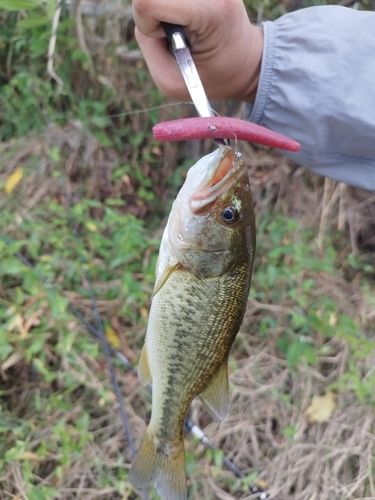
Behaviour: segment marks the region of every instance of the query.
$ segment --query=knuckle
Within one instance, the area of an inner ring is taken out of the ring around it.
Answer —
[[[153,0],[133,0],[133,7],[137,13],[142,16],[147,17],[147,16],[152,14],[153,8],[153,4],[154,4]]]

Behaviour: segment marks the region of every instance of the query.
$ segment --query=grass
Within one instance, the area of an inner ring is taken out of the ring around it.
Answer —
[[[18,25],[32,13],[0,11],[0,15],[8,30],[3,32],[0,55],[3,65],[1,95],[4,99],[0,173],[0,403],[0,499],[134,499],[140,497],[127,480],[131,458],[102,350],[67,308],[69,301],[90,321],[95,321],[87,279],[89,275],[107,337],[133,364],[137,363],[145,332],[159,242],[172,199],[194,157],[202,154],[212,146],[204,141],[194,151],[190,145],[160,145],[151,138],[151,126],[159,120],[187,113],[182,107],[128,114],[160,105],[162,98],[154,89],[142,60],[124,61],[116,55],[116,43],[132,49],[131,27],[124,15],[113,26],[113,34],[127,32],[126,38],[111,44],[91,21],[85,27],[89,39],[95,35],[104,43],[91,47],[96,71],[109,76],[110,85],[101,78],[79,87],[86,76],[87,56],[77,46],[72,21],[66,18],[60,28],[58,68],[66,84],[63,96],[58,96],[44,69],[49,23],[27,28]],[[220,450],[213,452],[186,435],[189,498],[250,498],[247,483],[254,480],[265,486],[275,498],[315,499],[374,498],[374,383],[375,279],[373,231],[374,199],[370,193],[340,186],[298,169],[270,150],[241,144],[250,172],[256,205],[258,246],[248,310],[230,357],[231,402],[228,416],[222,424],[212,423],[197,400],[192,405],[192,418]],[[116,362],[116,371],[134,438],[138,446],[150,414],[150,398],[134,377]],[[330,391],[337,395],[337,407],[326,423],[309,422],[304,414],[314,397]],[[222,465],[225,454],[247,475],[243,481],[236,478]],[[33,264],[29,270],[14,254],[19,251]],[[9,181],[19,168],[23,176],[9,190]]]

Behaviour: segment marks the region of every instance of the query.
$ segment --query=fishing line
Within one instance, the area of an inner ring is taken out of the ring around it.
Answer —
[[[148,108],[145,108],[137,110],[126,112],[116,114],[112,114],[104,115],[104,117],[109,118],[113,118],[127,116],[140,114],[145,113],[151,111],[162,109],[170,107],[183,106],[194,106],[194,103],[190,101],[181,101],[179,102],[167,103],[160,105]]]
[[[106,345],[105,352],[109,352],[111,356],[117,359],[128,371],[137,376],[137,372],[129,361],[125,356],[110,345],[105,337],[103,330],[100,331],[84,318],[82,314],[68,301],[67,308],[85,327],[90,334],[104,345]],[[218,450],[209,440],[202,429],[196,425],[188,418],[185,423],[185,427],[189,431],[202,442],[205,446],[213,451]],[[274,500],[265,491],[257,486],[253,482],[246,485],[257,500]],[[235,475],[241,479],[246,477],[244,473],[231,461],[224,455],[223,462],[228,469],[232,471]],[[38,278],[44,283],[45,282],[38,274],[34,266],[19,252],[15,252],[14,255],[27,267],[35,272]],[[10,238],[0,234],[0,238],[8,247],[13,242]],[[120,407],[122,403],[120,392],[120,397],[116,394]],[[95,307],[99,316],[100,315],[95,299]],[[112,370],[114,370],[113,364],[111,359]]]

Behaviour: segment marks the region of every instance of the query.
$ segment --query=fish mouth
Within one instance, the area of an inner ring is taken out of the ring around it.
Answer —
[[[203,215],[212,209],[216,201],[223,193],[227,191],[230,187],[238,178],[245,167],[245,164],[243,160],[236,161],[235,151],[233,149],[226,147],[227,151],[221,161],[212,178],[196,193],[189,198],[189,207],[192,212],[197,215]]]

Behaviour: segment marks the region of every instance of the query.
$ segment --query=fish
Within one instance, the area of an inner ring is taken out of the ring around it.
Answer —
[[[256,243],[255,218],[249,177],[244,160],[229,146],[223,146],[205,156],[189,169],[185,181],[174,202],[162,237],[156,269],[156,278],[146,335],[138,366],[138,376],[143,386],[152,383],[152,409],[150,421],[138,451],[131,466],[129,477],[133,485],[141,489],[153,485],[163,500],[187,500],[187,488],[183,428],[188,409],[194,397],[199,396],[204,406],[215,421],[221,421],[226,417],[228,402],[228,358],[230,349],[238,332],[245,312],[250,285]]]

